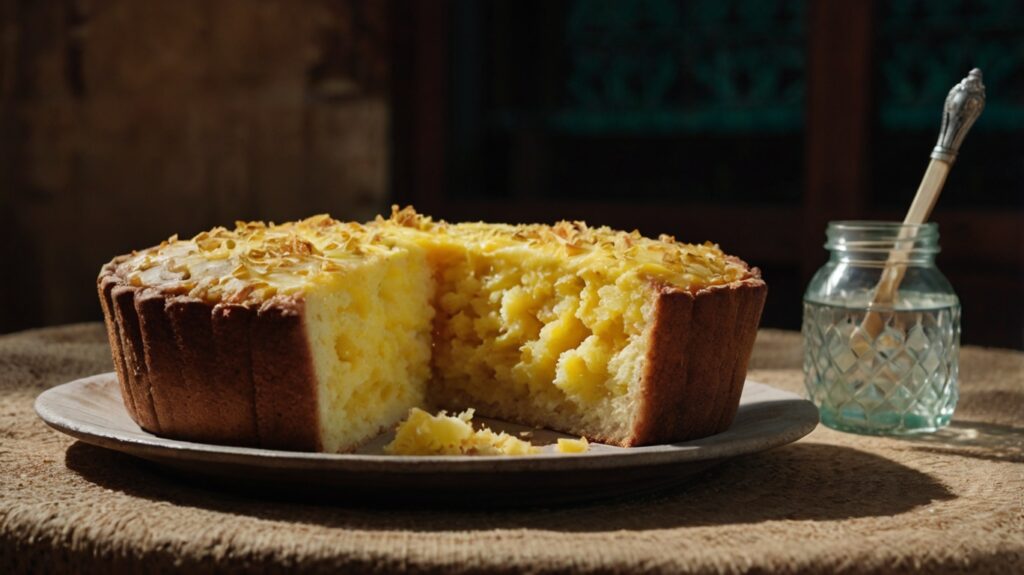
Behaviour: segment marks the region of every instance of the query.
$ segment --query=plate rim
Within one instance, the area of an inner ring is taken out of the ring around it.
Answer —
[[[121,392],[115,372],[106,372],[73,380],[44,390],[35,399],[34,408],[38,416],[53,429],[89,444],[146,459],[162,461],[187,460],[193,463],[208,463],[276,468],[284,471],[329,470],[350,473],[372,473],[387,472],[396,474],[565,471],[604,470],[712,461],[768,450],[797,441],[815,429],[819,423],[818,410],[811,402],[793,393],[747,378],[744,383],[744,395],[752,386],[755,391],[767,390],[780,397],[752,404],[778,403],[786,409],[790,424],[781,432],[766,436],[739,437],[729,442],[741,413],[728,430],[705,438],[678,443],[626,448],[621,451],[593,451],[581,454],[542,454],[519,456],[396,456],[388,455],[289,451],[193,442],[159,437],[143,430],[125,435],[115,429],[77,420],[53,404],[55,399],[90,384],[114,387],[119,397]]]

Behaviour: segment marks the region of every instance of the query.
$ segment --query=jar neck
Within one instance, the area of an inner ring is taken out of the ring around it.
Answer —
[[[827,240],[825,246],[830,252],[832,261],[864,266],[873,266],[882,267],[888,264],[897,264],[923,266],[933,266],[936,253],[940,252],[938,227],[936,223],[909,225],[893,222],[867,221],[837,221],[829,223],[826,232]]]

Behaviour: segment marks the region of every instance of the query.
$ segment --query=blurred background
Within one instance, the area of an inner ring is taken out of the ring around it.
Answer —
[[[1024,349],[1024,4],[1018,0],[881,1],[767,0],[524,1],[278,0],[6,0],[0,3],[0,255],[5,263],[0,290],[0,332],[102,318],[93,286],[99,267],[117,254],[241,219],[288,220],[326,211],[340,219],[368,219],[397,202],[449,220],[551,221],[569,218],[699,242],[710,239],[762,269],[770,287],[763,325],[799,330],[802,290],[827,255],[823,248],[825,223],[837,219],[902,219],[929,159],[947,90],[975,66],[984,70],[988,107],[967,139],[934,215],[942,235],[938,263],[963,299],[963,342]]]

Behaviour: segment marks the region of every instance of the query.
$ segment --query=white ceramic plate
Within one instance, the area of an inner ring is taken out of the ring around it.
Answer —
[[[554,454],[549,447],[541,455],[513,457],[416,457],[383,455],[379,448],[391,439],[384,435],[354,454],[331,454],[282,451],[197,443],[161,438],[140,429],[130,418],[122,403],[116,373],[106,373],[69,382],[43,392],[35,402],[36,411],[47,424],[84,442],[147,459],[191,479],[280,496],[362,502],[413,503],[456,503],[514,505],[559,503],[644,492],[672,486],[724,459],[758,452],[790,443],[808,434],[819,421],[816,407],[799,396],[747,380],[737,416],[730,430],[710,437],[681,443],[625,448],[593,444],[588,454]],[[516,433],[527,428],[495,420],[478,419],[495,429]],[[565,435],[538,429],[531,440],[546,445]]]

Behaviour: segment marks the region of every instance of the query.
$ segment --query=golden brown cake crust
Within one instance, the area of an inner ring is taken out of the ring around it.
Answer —
[[[311,352],[304,328],[302,302],[289,299],[266,302],[252,318],[250,331],[256,417],[261,447],[308,451],[321,451],[316,381]]]
[[[274,298],[258,308],[234,304],[212,304],[186,296],[162,293],[156,289],[126,285],[116,272],[121,257],[103,267],[97,282],[113,356],[127,410],[140,427],[158,435],[192,441],[306,451],[320,450],[316,381],[303,323],[301,301],[294,298]]]
[[[730,426],[736,413],[767,290],[758,268],[752,268],[748,279],[729,284],[705,288],[694,294],[667,287],[662,289],[655,304],[650,346],[641,387],[641,400],[631,436],[623,446],[645,445],[695,439],[724,431]]]

